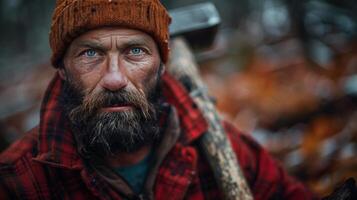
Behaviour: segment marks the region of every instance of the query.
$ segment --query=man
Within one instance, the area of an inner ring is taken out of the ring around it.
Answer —
[[[197,145],[197,140],[207,129],[206,122],[190,97],[180,84],[165,71],[165,64],[168,59],[168,26],[171,20],[166,10],[157,0],[58,0],[53,16],[50,37],[50,43],[52,50],[52,64],[58,71],[48,87],[42,104],[40,124],[23,138],[16,142],[0,156],[0,199],[178,199],[223,199],[222,195],[205,158]],[[247,136],[241,134],[228,123],[223,123],[255,199],[312,199],[311,193],[302,185],[287,175],[284,171],[260,146]]]

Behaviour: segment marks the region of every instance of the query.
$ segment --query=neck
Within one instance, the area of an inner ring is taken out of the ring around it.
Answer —
[[[108,157],[106,160],[109,165],[110,166],[114,168],[120,167],[133,165],[138,163],[141,161],[148,155],[152,148],[151,144],[150,146],[144,146],[137,150],[138,151],[127,153],[121,153],[117,155]]]

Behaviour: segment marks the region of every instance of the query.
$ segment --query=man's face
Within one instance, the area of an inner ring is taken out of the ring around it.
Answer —
[[[68,48],[64,58],[64,68],[60,70],[61,77],[65,80],[64,106],[72,123],[79,130],[78,139],[83,151],[91,153],[110,154],[122,151],[133,151],[151,142],[158,132],[155,109],[157,102],[157,87],[160,75],[162,71],[160,65],[160,55],[155,41],[148,35],[138,30],[119,28],[101,28],[86,33],[75,39]]]

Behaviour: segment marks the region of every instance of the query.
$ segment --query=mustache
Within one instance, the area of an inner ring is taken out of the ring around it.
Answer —
[[[82,96],[82,103],[70,112],[70,118],[81,116],[83,117],[83,120],[87,120],[101,109],[105,107],[116,106],[132,106],[136,110],[140,111],[145,119],[150,119],[154,110],[153,106],[148,100],[145,94],[142,90],[130,89],[125,88],[125,89],[118,91],[113,92],[106,90],[93,91],[87,94]]]

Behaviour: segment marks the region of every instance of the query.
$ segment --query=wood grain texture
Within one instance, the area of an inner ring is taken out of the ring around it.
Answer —
[[[201,110],[209,125],[208,132],[203,135],[200,139],[199,144],[210,164],[217,182],[224,194],[226,200],[249,200],[253,198],[234,152],[222,126],[220,118],[215,108],[208,95],[207,90],[199,74],[196,62],[192,53],[184,39],[180,38],[176,38],[171,41],[171,57],[167,68],[170,73],[184,85],[199,108]]]

